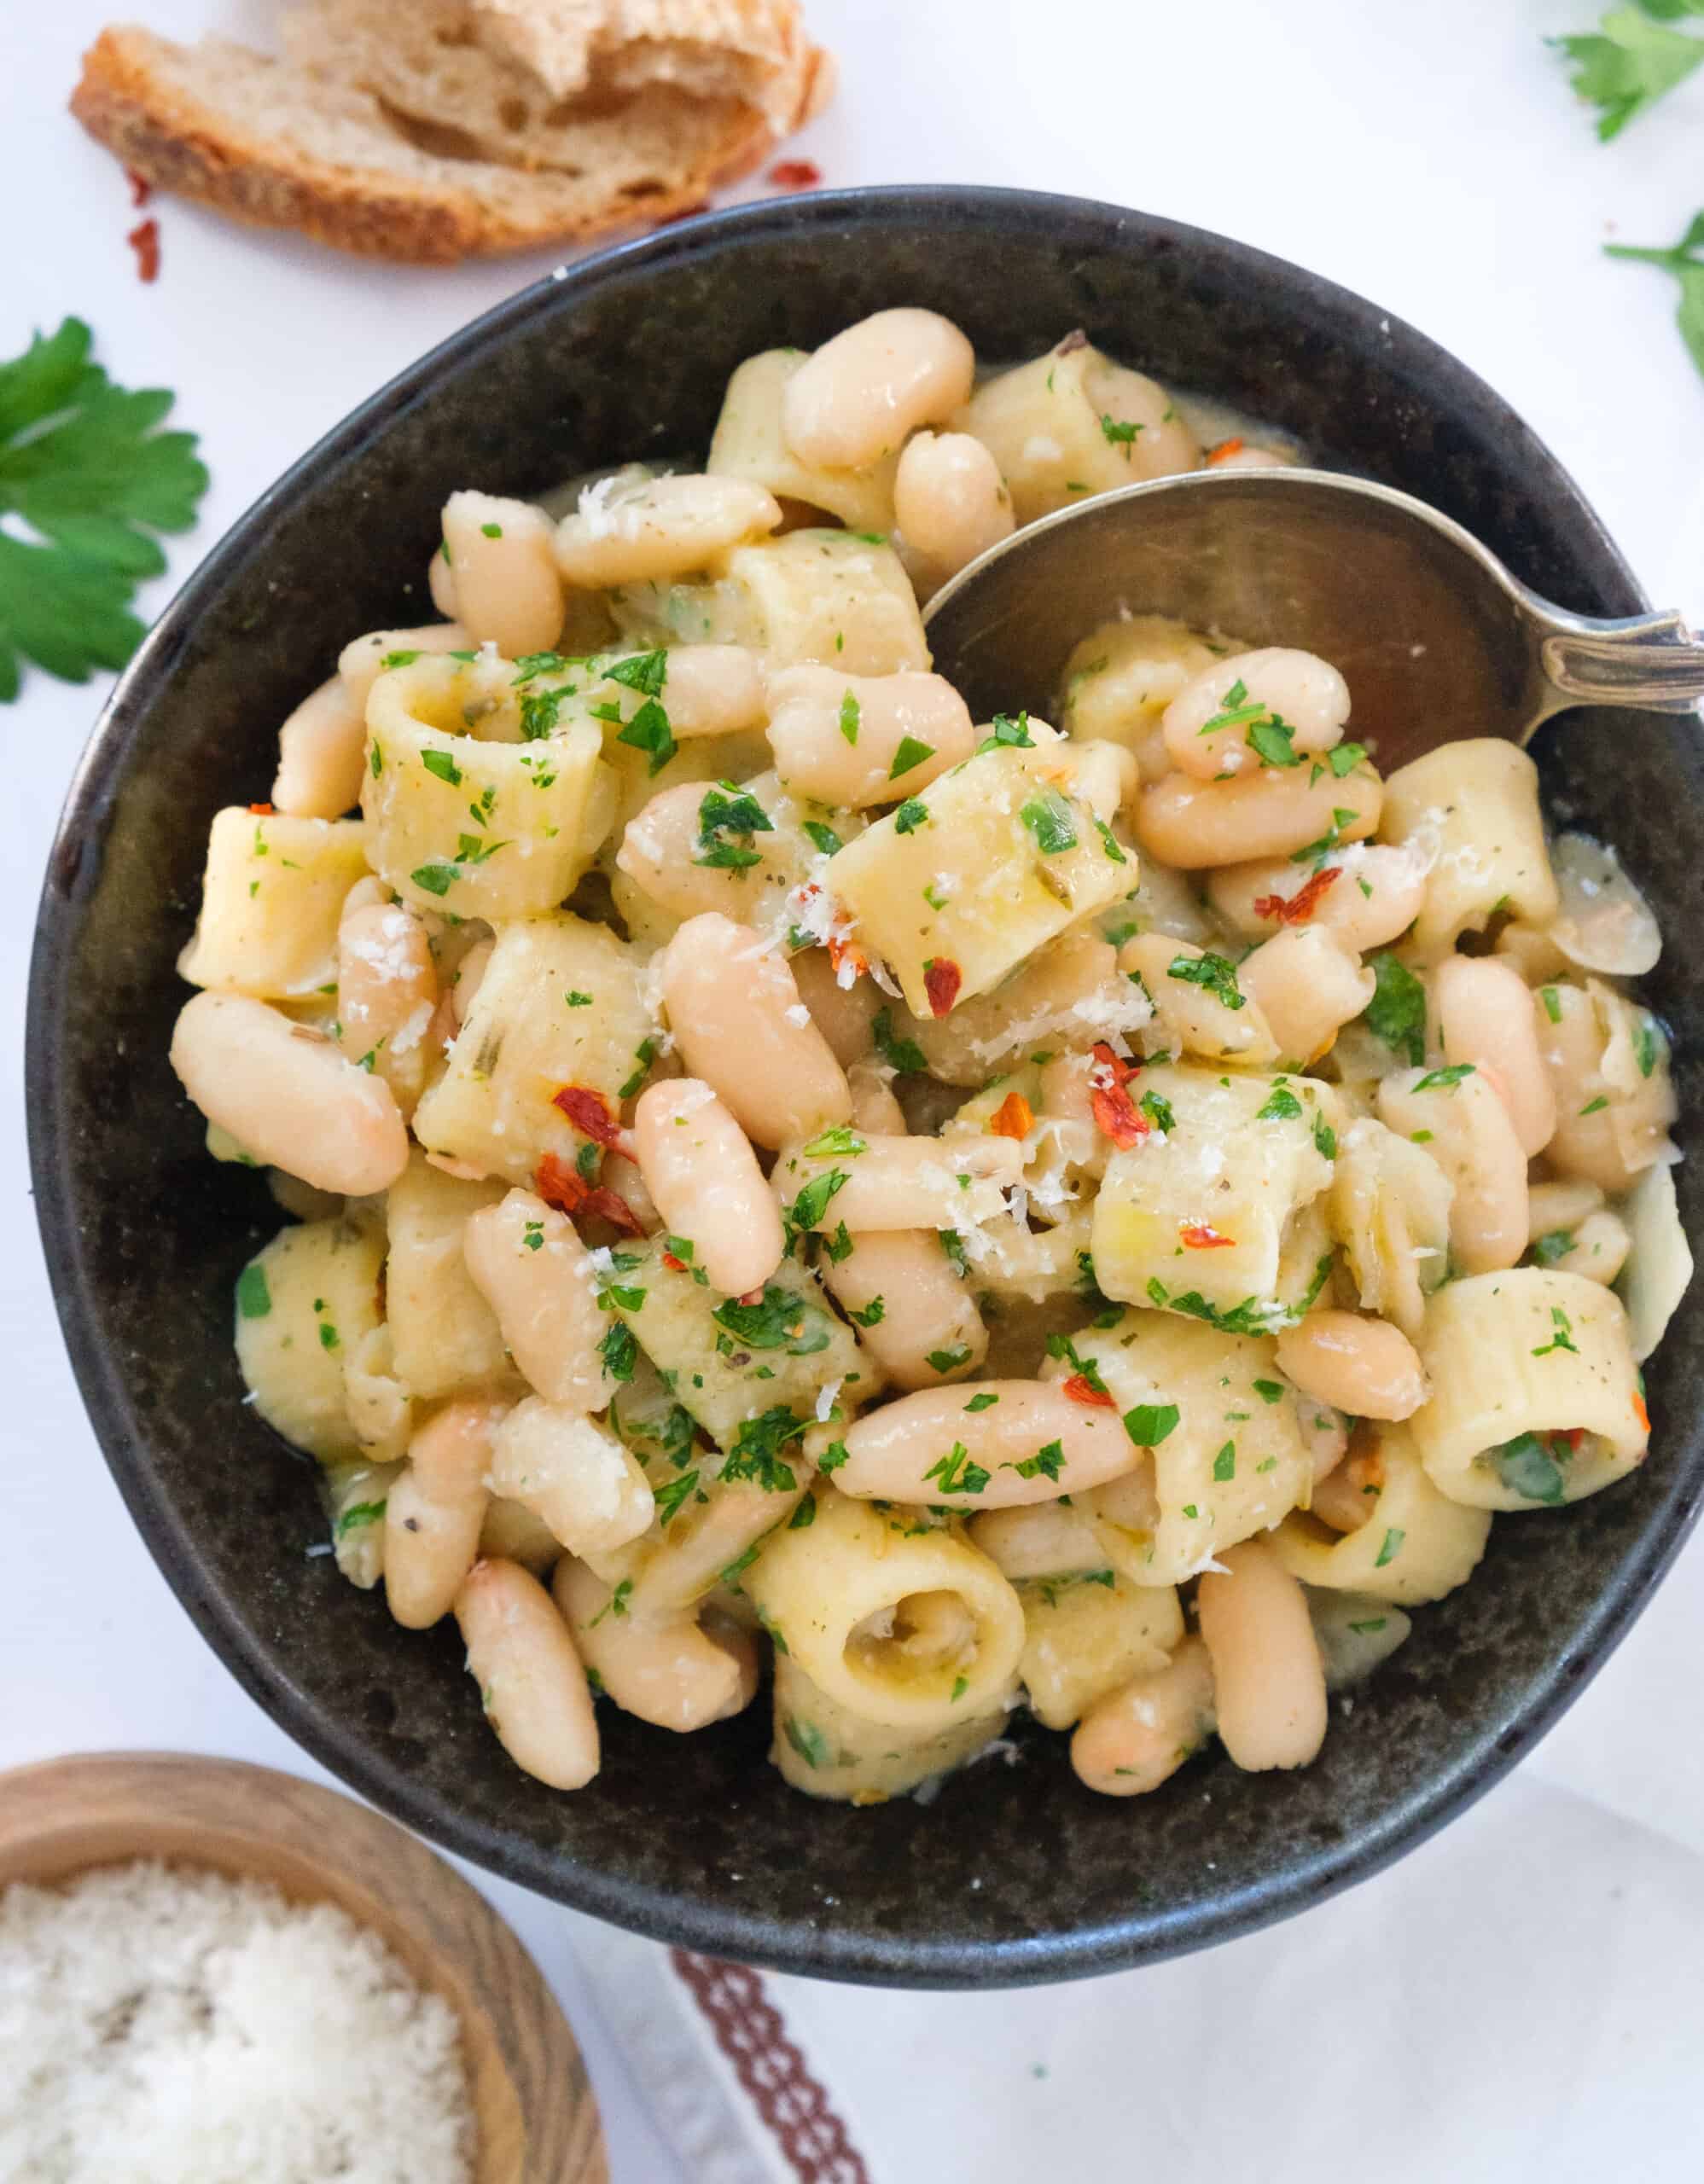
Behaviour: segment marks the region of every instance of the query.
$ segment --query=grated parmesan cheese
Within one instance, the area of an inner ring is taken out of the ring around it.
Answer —
[[[206,1871],[141,1862],[98,1869],[58,1890],[15,1884],[0,1894],[0,2177],[44,2184],[472,2184],[474,2127],[456,2015],[446,2001],[418,1988],[385,1945],[332,1905],[295,1906],[269,1885]]]

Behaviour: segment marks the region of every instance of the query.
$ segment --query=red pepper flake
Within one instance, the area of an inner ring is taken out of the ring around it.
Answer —
[[[1230,437],[1216,444],[1205,456],[1205,464],[1209,467],[1229,460],[1243,450],[1245,443],[1242,437]]]
[[[274,804],[270,802],[255,802],[250,804],[248,809],[251,814],[260,816],[274,815]]]
[[[960,967],[951,959],[934,958],[924,966],[924,985],[932,1014],[936,1019],[946,1016],[955,1005],[961,988],[962,974]]]
[[[1085,1374],[1078,1373],[1067,1379],[1062,1385],[1062,1392],[1069,1399],[1083,1406],[1116,1409],[1116,1401],[1105,1386],[1096,1386]]]
[[[1033,1126],[1033,1112],[1028,1101],[1020,1093],[1013,1092],[1007,1095],[988,1125],[990,1133],[1017,1140],[1026,1138]]]
[[[625,1136],[602,1095],[592,1089],[571,1084],[563,1086],[554,1095],[551,1104],[560,1110],[583,1135],[609,1148],[621,1150]]]
[[[536,1191],[546,1202],[572,1217],[582,1215],[602,1219],[625,1235],[637,1236],[643,1234],[642,1225],[630,1206],[616,1192],[606,1186],[591,1187],[554,1153],[547,1153],[540,1163],[534,1179]]]
[[[837,980],[843,967],[849,964],[852,969],[854,979],[869,971],[869,960],[864,950],[852,941],[831,934],[827,944],[830,961]]]
[[[160,264],[160,253],[158,221],[150,216],[127,234],[126,240],[136,253],[138,278],[145,284],[151,284],[157,279]]]
[[[666,1251],[661,1254],[661,1262],[664,1267],[672,1271],[685,1273],[690,1270],[686,1263],[672,1252]]]
[[[153,195],[153,185],[148,179],[135,171],[127,169],[125,174],[131,190],[133,208],[140,208],[147,205]]]
[[[1632,1398],[1632,1406],[1635,1416],[1642,1429],[1649,1434],[1650,1429],[1650,1422],[1647,1405],[1643,1396],[1636,1392]]]
[[[1182,1242],[1187,1248],[1201,1250],[1235,1247],[1236,1240],[1218,1232],[1210,1225],[1203,1223],[1180,1224],[1178,1232]]]
[[[1577,1453],[1585,1432],[1583,1428],[1557,1429],[1552,1435],[1552,1439],[1566,1442],[1571,1453]]]
[[[1125,1087],[1136,1069],[1104,1043],[1096,1043],[1092,1050],[1096,1068],[1091,1079],[1090,1104],[1096,1127],[1121,1150],[1131,1149],[1149,1133],[1150,1123],[1137,1107]]]
[[[767,178],[779,188],[790,190],[809,190],[820,187],[823,179],[821,169],[812,161],[806,160],[789,160],[779,162],[769,171]]]
[[[1287,898],[1277,894],[1255,897],[1253,906],[1256,916],[1289,926],[1309,921],[1326,892],[1341,877],[1341,867],[1327,867],[1314,874],[1293,897]]]

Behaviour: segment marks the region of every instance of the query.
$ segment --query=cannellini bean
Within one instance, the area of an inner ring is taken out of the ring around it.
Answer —
[[[851,1232],[851,1250],[837,1261],[825,1259],[820,1270],[828,1288],[858,1327],[858,1339],[901,1389],[932,1387],[979,1368],[988,1352],[988,1332],[968,1287],[954,1271],[934,1229]]]
[[[418,915],[404,903],[346,903],[338,933],[338,1007],[344,1052],[359,1066],[385,1079],[404,1115],[410,1114],[424,1088],[432,1054],[427,1037],[439,1000],[437,972],[426,926]]]
[[[1246,940],[1264,940],[1286,926],[1285,911],[1306,889],[1311,888],[1290,929],[1328,931],[1349,953],[1364,953],[1392,943],[1412,923],[1423,899],[1428,867],[1425,857],[1411,848],[1360,842],[1329,857],[1317,875],[1287,857],[1226,867],[1211,874],[1207,892],[1213,910],[1226,926]],[[1313,884],[1329,874],[1323,886]]]
[[[1235,978],[1241,1005],[1234,1008],[1214,990],[1172,975],[1173,965],[1200,961],[1207,951],[1160,932],[1134,936],[1120,949],[1117,964],[1126,977],[1138,978],[1151,1000],[1164,1040],[1172,1047],[1215,1060],[1234,1060],[1255,1066],[1277,1060],[1282,1050],[1261,1007],[1243,985],[1240,967]]]
[[[1079,1403],[1059,1385],[1006,1379],[925,1391],[903,1397],[850,1425],[842,1437],[848,1460],[834,1472],[835,1484],[846,1495],[985,1509],[1016,1506],[1083,1491],[1134,1468],[1142,1458],[1116,1410]],[[995,1399],[978,1410],[968,1407],[986,1395]],[[1018,1467],[1033,1462],[1037,1467],[1026,1475]]]
[[[1433,995],[1441,1048],[1449,1063],[1470,1063],[1487,1079],[1503,1102],[1524,1153],[1530,1157],[1540,1151],[1554,1134],[1557,1118],[1556,1094],[1541,1054],[1532,1003],[1527,988],[1517,972],[1492,957],[1445,956],[1434,972]]]
[[[838,470],[858,470],[901,448],[912,430],[945,421],[971,396],[975,358],[969,341],[949,319],[927,310],[903,307],[880,311],[845,329],[816,351],[788,381],[782,398],[783,434],[793,454],[805,465]]]
[[[1353,1415],[1387,1420],[1405,1420],[1428,1399],[1430,1389],[1418,1354],[1402,1331],[1385,1321],[1343,1310],[1315,1311],[1278,1335],[1277,1359],[1279,1368],[1306,1396]]]
[[[654,1496],[639,1465],[619,1439],[586,1415],[581,1407],[557,1407],[536,1396],[525,1398],[503,1417],[493,1435],[487,1479],[491,1490],[532,1511],[567,1551],[577,1555],[609,1554],[647,1531],[654,1513]]]
[[[433,606],[446,620],[458,620],[457,603],[455,575],[445,549],[444,542],[433,551],[428,566],[428,591]]]
[[[860,975],[846,985],[841,985],[829,950],[811,948],[791,957],[789,966],[802,1001],[841,1066],[847,1068],[871,1052],[873,1022],[883,1004],[883,996],[872,979]]]
[[[1346,1454],[1349,1442],[1348,1424],[1342,1414],[1332,1408],[1297,1395],[1292,1401],[1299,1432],[1309,1455],[1313,1481],[1317,1484],[1335,1471]]]
[[[750,1138],[771,1149],[850,1118],[851,1098],[844,1072],[805,1008],[788,966],[753,929],[713,913],[695,917],[681,926],[660,958],[662,996],[670,1025],[689,1072],[707,1082]]]
[[[388,1490],[385,1516],[384,1575],[388,1604],[394,1620],[409,1629],[428,1629],[448,1613],[475,1561],[488,1498],[486,1479],[495,1432],[505,1406],[488,1401],[473,1400],[448,1403],[414,1435],[409,1445],[407,1467]]]
[[[1256,949],[1236,967],[1237,985],[1265,1017],[1280,1054],[1304,1066],[1327,1053],[1342,1026],[1363,1013],[1375,995],[1375,974],[1348,952],[1330,931],[1300,926],[1281,932]]]
[[[1110,1796],[1136,1796],[1157,1789],[1197,1750],[1215,1725],[1213,1671],[1207,1647],[1199,1637],[1185,1637],[1164,1669],[1131,1680],[1096,1702],[1083,1716],[1071,1736],[1071,1765],[1087,1787]]]
[[[387,1189],[408,1165],[408,1131],[388,1083],[357,1066],[323,1034],[254,999],[226,992],[205,991],[194,996],[179,1014],[172,1041],[171,1062],[191,1101],[210,1121],[228,1131],[258,1163],[282,1169],[318,1189],[358,1198]]]
[[[1309,1512],[1337,1531],[1346,1535],[1358,1529],[1372,1516],[1386,1480],[1382,1459],[1375,1450],[1343,1461],[1315,1484]]]
[[[1449,1224],[1452,1253],[1463,1270],[1471,1274],[1494,1271],[1515,1265],[1527,1247],[1528,1221],[1527,1161],[1508,1112],[1489,1079],[1474,1072],[1452,1083],[1446,1072],[1407,1070],[1383,1079],[1376,1094],[1379,1116],[1397,1134],[1424,1144],[1455,1186]]]
[[[853,1140],[863,1148],[855,1153],[790,1152],[775,1165],[770,1185],[784,1204],[794,1205],[803,1186],[831,1171],[845,1177],[827,1199],[818,1226],[832,1233],[842,1222],[852,1233],[972,1226],[996,1218],[1004,1211],[1003,1192],[1021,1182],[1025,1154],[1021,1142],[1002,1136],[968,1133],[948,1139],[857,1133]]]
[[[479,941],[462,958],[452,978],[448,994],[453,1020],[457,1028],[464,1023],[489,965],[495,945],[494,937],[489,936]]]
[[[932,1075],[951,1083],[980,1088],[1015,1054],[1096,1039],[1116,1031],[1133,1031],[1147,1018],[1141,994],[1120,972],[1117,951],[1090,927],[1078,926],[1037,950],[994,990],[959,1002],[945,1019],[901,1021],[904,1036],[921,1047]],[[1088,1112],[1086,1090],[1080,1108]]]
[[[742,1711],[755,1695],[759,1681],[759,1652],[752,1635],[730,1618],[710,1612],[646,1617],[612,1613],[613,1591],[582,1563],[567,1557],[558,1565],[553,1584],[554,1596],[589,1668],[596,1673],[611,1699],[625,1711],[660,1728],[686,1734]]]
[[[497,1204],[480,1208],[468,1218],[462,1249],[468,1274],[497,1319],[503,1342],[521,1374],[540,1395],[561,1409],[601,1409],[606,1395],[597,1345],[607,1330],[590,1255],[568,1217],[530,1191],[516,1188]]]
[[[513,1561],[489,1560],[478,1563],[456,1597],[455,1610],[467,1651],[468,1669],[480,1687],[485,1711],[502,1744],[524,1772],[553,1788],[581,1788],[596,1774],[600,1762],[599,1736],[590,1687],[577,1650],[561,1614],[539,1582]]]
[[[1572,1230],[1604,1204],[1604,1192],[1596,1183],[1579,1178],[1531,1183],[1528,1188],[1528,1241],[1535,1244],[1540,1236],[1560,1230]]]
[[[1573,1230],[1571,1246],[1553,1262],[1559,1270],[1584,1275],[1607,1287],[1615,1282],[1632,1248],[1630,1230],[1618,1214],[1603,1208],[1588,1214]]]
[[[693,1242],[696,1263],[715,1289],[736,1297],[762,1287],[778,1269],[785,1251],[780,1214],[749,1142],[729,1109],[705,1082],[691,1077],[652,1084],[640,1098],[632,1124],[637,1164],[666,1229]]]
[[[1008,1578],[1015,1581],[1099,1570],[1106,1565],[1106,1553],[1093,1517],[1083,1507],[1055,1502],[986,1512],[972,1518],[968,1529],[972,1543],[992,1560]]]
[[[1252,1539],[1220,1553],[1224,1572],[1207,1571],[1199,1582],[1196,1600],[1201,1633],[1212,1664],[1218,1734],[1238,1768],[1252,1771],[1299,1767],[1315,1758],[1323,1740],[1327,1718],[1323,1668],[1300,1584],[1280,1563],[1268,1544]]]
[[[739,838],[739,846],[756,857],[755,864],[735,868],[703,863],[707,849],[701,834],[702,809],[713,785],[695,781],[678,783],[654,794],[627,824],[615,861],[619,870],[629,876],[660,908],[682,921],[712,911],[742,922],[767,911],[779,915],[786,892],[801,874],[801,860],[795,833],[774,828]],[[747,783],[747,790],[765,810],[782,805],[778,796],[764,797]]]
[[[1289,857],[1311,844],[1354,842],[1375,832],[1382,809],[1383,785],[1364,767],[1340,780],[1327,771],[1317,782],[1310,781],[1311,768],[1300,767],[1281,772],[1267,770],[1223,781],[1201,782],[1179,771],[1167,775],[1142,792],[1135,828],[1140,846],[1165,863],[1184,871],[1269,858]]]
[[[951,685],[933,674],[907,671],[881,677],[847,676],[823,665],[800,665],[782,670],[771,677],[768,735],[780,778],[790,790],[826,804],[854,808],[894,802],[917,792],[974,752],[975,739],[968,709]],[[899,768],[902,754],[911,761]]]
[[[510,660],[554,648],[563,627],[564,607],[562,583],[555,561],[552,525],[541,509],[525,502],[467,490],[452,493],[443,510],[443,535],[454,579],[457,619],[469,632],[475,645],[493,642],[501,655]]]
[[[570,584],[594,590],[670,578],[698,570],[741,542],[775,531],[783,519],[780,505],[765,489],[738,479],[695,474],[661,476],[624,490],[619,486],[598,502],[583,495],[579,510],[562,519],[555,533],[556,565]]]
[[[294,708],[279,730],[279,763],[270,799],[276,810],[289,815],[334,819],[351,810],[358,802],[365,758],[364,710],[352,699],[341,677],[334,675]]]
[[[963,433],[918,432],[904,447],[894,480],[895,518],[905,543],[924,562],[936,588],[979,555],[1013,533],[1015,520],[1010,498],[992,453],[980,441]]]
[[[761,726],[767,717],[768,703],[762,664],[757,653],[734,643],[672,646],[667,651],[664,693],[672,732],[678,740],[729,734]]]
[[[1110,822],[1125,804],[1133,802],[1141,787],[1141,770],[1136,753],[1125,746],[1102,738],[1069,745],[1064,754],[1070,766],[1069,787],[1072,793],[1089,806],[1102,822]]]
[[[379,630],[354,639],[342,649],[337,671],[350,700],[364,720],[367,700],[386,659],[394,653],[405,652],[440,653],[473,648],[471,635],[461,623],[454,620],[417,627]]]
[[[1263,730],[1297,755],[1317,756],[1337,746],[1351,709],[1348,687],[1337,670],[1310,653],[1286,648],[1265,648],[1220,660],[1194,676],[1166,709],[1161,732],[1174,766],[1197,780],[1208,781],[1258,770],[1266,763],[1252,736]]]
[[[855,1128],[862,1132],[888,1136],[909,1135],[909,1126],[903,1109],[893,1091],[885,1066],[870,1060],[853,1060],[847,1072],[852,1102],[852,1118]]]

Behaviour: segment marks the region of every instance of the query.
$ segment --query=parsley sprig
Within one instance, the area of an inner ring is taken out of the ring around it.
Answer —
[[[1573,65],[1572,86],[1581,99],[1598,108],[1595,131],[1600,140],[1608,142],[1631,121],[1688,78],[1704,61],[1704,40],[1665,27],[1663,22],[1701,11],[1690,0],[1640,0],[1640,5],[1619,7],[1602,16],[1596,32],[1569,35],[1551,41]]]
[[[175,399],[166,389],[121,389],[90,358],[93,336],[85,322],[68,317],[51,336],[35,335],[24,354],[0,365],[0,514],[20,517],[34,538],[0,529],[0,703],[15,699],[20,685],[20,656],[66,681],[84,682],[96,669],[123,667],[141,641],[145,626],[130,610],[139,582],[165,571],[165,556],[152,533],[187,531],[209,481],[192,433],[157,430]]]

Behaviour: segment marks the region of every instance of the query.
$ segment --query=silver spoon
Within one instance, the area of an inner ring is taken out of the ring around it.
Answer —
[[[977,720],[1022,706],[1050,718],[1071,649],[1100,624],[1125,614],[1160,613],[1246,643],[1299,646],[1333,662],[1350,683],[1356,738],[1374,743],[1382,771],[1460,736],[1496,735],[1525,744],[1544,720],[1569,707],[1597,703],[1685,714],[1704,694],[1704,646],[1674,611],[1615,619],[1576,615],[1529,590],[1464,528],[1409,495],[1349,476],[1301,468],[1190,473],[1123,488],[1053,513],[980,555],[933,596],[924,616],[936,670],[961,689]]]

